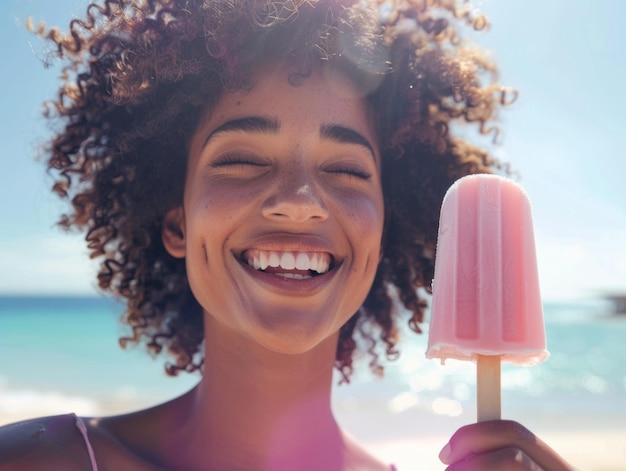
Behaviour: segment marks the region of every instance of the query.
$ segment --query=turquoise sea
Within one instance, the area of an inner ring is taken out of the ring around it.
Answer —
[[[199,380],[197,376],[166,377],[162,369],[163,358],[151,359],[142,348],[121,350],[116,339],[126,331],[116,322],[123,307],[107,298],[34,298],[0,297],[0,423],[27,416],[68,412],[86,415],[117,412],[143,407],[171,398],[191,388]],[[567,429],[579,427],[626,430],[626,316],[611,315],[609,306],[600,300],[568,303],[545,303],[544,310],[550,357],[544,364],[530,368],[503,365],[503,416],[528,423]],[[444,367],[437,361],[424,359],[426,335],[404,334],[400,360],[387,364],[383,380],[373,378],[363,363],[351,385],[335,388],[334,406],[341,420],[358,430],[384,419],[400,435],[410,426],[428,433],[435,429],[443,432],[453,425],[474,420],[474,364],[466,362],[447,361]]]

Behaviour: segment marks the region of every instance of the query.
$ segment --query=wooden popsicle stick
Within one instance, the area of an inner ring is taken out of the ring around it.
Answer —
[[[501,360],[500,356],[477,355],[477,419],[479,422],[491,420],[499,420],[501,417]]]

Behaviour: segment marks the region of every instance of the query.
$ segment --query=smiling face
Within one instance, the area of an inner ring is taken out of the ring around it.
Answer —
[[[266,348],[277,352],[294,353],[307,351],[334,334],[358,310],[370,289],[379,261],[384,215],[380,173],[380,158],[371,112],[353,84],[342,75],[325,73],[325,68],[318,68],[297,87],[287,83],[291,70],[284,66],[262,68],[255,76],[257,84],[249,91],[225,92],[193,135],[190,149],[183,208],[170,212],[165,219],[163,240],[171,255],[185,258],[190,285],[210,324],[255,341]]]

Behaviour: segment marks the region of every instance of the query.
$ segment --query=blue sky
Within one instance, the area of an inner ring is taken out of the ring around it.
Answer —
[[[475,3],[493,23],[488,33],[475,36],[478,42],[491,50],[501,69],[500,82],[520,89],[520,99],[502,114],[502,145],[494,150],[498,157],[509,162],[521,175],[520,183],[527,189],[533,204],[541,284],[545,299],[589,298],[608,289],[626,291],[626,153],[624,149],[626,97],[626,28],[622,27],[626,12],[626,2],[607,0],[486,0]],[[63,205],[48,191],[50,183],[35,156],[37,146],[47,135],[46,125],[40,115],[41,103],[55,94],[57,70],[44,68],[45,46],[25,30],[24,21],[28,16],[64,27],[72,16],[83,12],[86,0],[4,0],[0,5],[0,45],[3,64],[0,79],[2,166],[0,185],[0,294],[94,294],[95,264],[88,260],[81,237],[63,233],[53,225]]]

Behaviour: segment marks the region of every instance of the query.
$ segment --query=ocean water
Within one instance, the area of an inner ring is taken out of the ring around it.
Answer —
[[[116,339],[127,332],[117,322],[122,306],[106,298],[26,298],[0,297],[0,423],[29,416],[71,412],[87,415],[125,411],[148,406],[174,397],[191,388],[199,379],[196,374],[170,378],[163,373],[163,357],[151,358],[142,348],[121,350]],[[503,417],[567,430],[577,427],[626,430],[626,316],[609,315],[609,307],[601,301],[570,303],[545,303],[544,308],[550,358],[542,364],[531,368],[503,365],[502,382]],[[337,387],[333,392],[334,407],[342,422],[363,435],[364,429],[383,420],[400,435],[408,433],[407,427],[416,428],[426,433],[475,420],[475,366],[470,362],[448,361],[443,367],[438,361],[425,359],[426,336],[404,331],[399,360],[385,364],[384,379],[373,378],[364,364],[357,363],[357,373],[350,385]],[[374,431],[367,438],[376,439]]]

